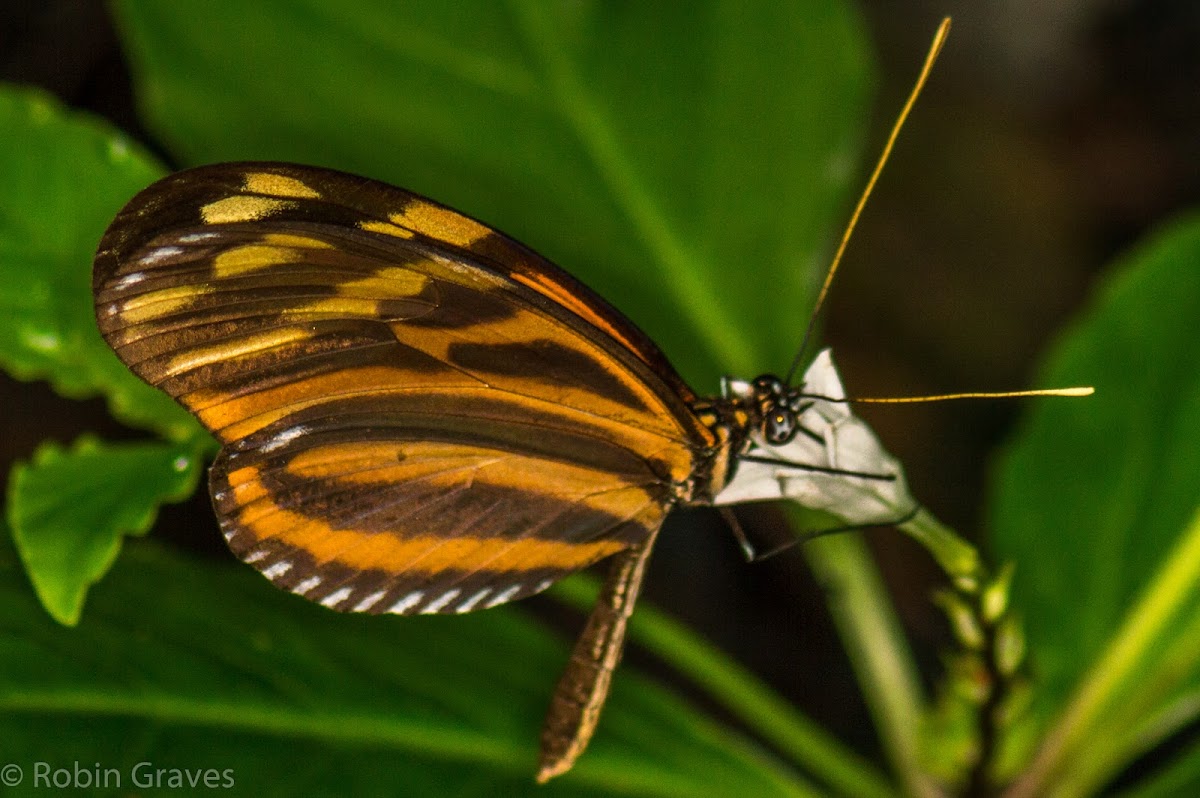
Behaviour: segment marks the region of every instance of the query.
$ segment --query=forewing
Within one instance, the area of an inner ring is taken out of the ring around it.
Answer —
[[[533,593],[565,574],[645,539],[683,490],[712,440],[687,407],[690,393],[648,339],[602,300],[534,253],[473,220],[397,188],[335,172],[274,164],[234,164],[182,172],[148,188],[122,211],[100,245],[94,274],[98,321],[103,335],[135,373],[179,399],[225,444],[210,475],[217,513],[233,550],[278,583],[337,609],[400,613],[465,611]]]

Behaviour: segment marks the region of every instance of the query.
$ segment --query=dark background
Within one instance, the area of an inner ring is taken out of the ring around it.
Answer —
[[[861,4],[880,62],[869,158],[873,158],[915,77],[940,16],[953,15],[954,29],[933,78],[910,120],[851,246],[827,311],[827,334],[851,394],[881,396],[1032,387],[1039,357],[1058,329],[1085,305],[1110,259],[1200,197],[1200,4],[1186,0],[1141,3],[1124,0],[949,2],[875,0]],[[797,550],[748,566],[719,518],[696,511],[669,522],[652,567],[646,593],[651,600],[693,625],[841,735],[868,749],[873,746],[869,723],[814,582]],[[154,147],[136,119],[125,65],[104,6],[91,0],[22,1],[0,3],[0,80],[41,85],[71,106],[94,111]],[[988,401],[863,410],[891,451],[905,463],[914,492],[939,518],[975,540],[986,540],[985,484],[989,459],[1011,430],[1021,403]],[[0,374],[0,473],[48,437],[66,442],[91,429],[110,439],[136,436],[110,419],[101,402],[61,400],[42,383],[20,383]],[[945,625],[927,597],[940,578],[925,552],[889,528],[868,533],[927,674],[936,674],[938,648],[947,644]],[[215,557],[227,557],[203,492],[189,503],[164,510],[155,534]],[[770,507],[742,511],[746,525],[770,525],[778,520]]]

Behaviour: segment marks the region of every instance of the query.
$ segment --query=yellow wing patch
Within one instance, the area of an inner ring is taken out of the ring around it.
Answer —
[[[336,248],[330,242],[307,236],[288,233],[267,233],[262,239],[264,244],[276,246],[309,249],[322,249],[331,250]]]
[[[181,373],[215,363],[225,362],[236,358],[251,357],[282,346],[310,339],[312,334],[302,329],[292,327],[252,334],[247,334],[233,340],[204,347],[195,347],[187,350],[186,353],[172,358],[164,370],[164,378],[175,376]]]
[[[319,192],[296,178],[273,173],[261,172],[252,172],[245,176],[244,187],[247,192],[300,199],[315,199],[321,196]]]
[[[187,307],[197,298],[210,292],[213,288],[203,285],[187,285],[166,288],[148,292],[131,298],[122,303],[120,312],[123,322],[130,325],[138,324],[172,314]]]
[[[338,285],[337,291],[340,296],[358,296],[378,298],[401,299],[415,297],[421,294],[429,283],[429,277],[413,269],[404,267],[382,267],[372,275],[356,280],[348,280]]]
[[[429,203],[413,200],[401,212],[392,214],[389,218],[395,224],[464,248],[491,234],[491,230],[487,227],[455,212]]]
[[[378,233],[393,236],[399,238],[410,239],[414,237],[414,232],[407,228],[399,226],[396,224],[374,220],[365,220],[358,223],[359,229],[369,232]]]
[[[259,221],[282,209],[292,207],[294,203],[288,200],[258,196],[233,196],[217,200],[201,207],[200,211],[201,219],[205,224],[212,225]]]
[[[212,264],[214,279],[221,279],[240,275],[283,264],[298,262],[303,257],[293,249],[267,244],[250,244],[230,249],[216,256]]]

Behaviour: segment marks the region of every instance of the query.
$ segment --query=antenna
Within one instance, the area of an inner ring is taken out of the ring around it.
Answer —
[[[969,392],[922,396],[870,398],[851,398],[844,401],[856,403],[893,404],[931,402],[965,399],[987,399],[1054,396],[1065,397],[1080,397],[1092,395],[1095,388],[1088,386],[1048,389],[1038,389],[992,392]]]
[[[822,307],[850,238],[866,203],[890,155],[901,129],[924,86],[948,35],[951,21],[947,16],[942,21],[936,33],[916,82],[891,131],[874,169],[850,218],[831,263],[811,314],[800,346],[787,373],[784,383],[790,385],[812,335],[818,315]]]

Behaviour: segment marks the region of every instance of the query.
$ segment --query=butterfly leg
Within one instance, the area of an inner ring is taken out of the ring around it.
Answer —
[[[642,544],[613,555],[609,572],[595,607],[573,649],[569,661],[553,695],[543,728],[537,782],[542,783],[569,770],[588,744],[597,725],[600,713],[609,691],[614,670],[620,659],[627,626],[638,596],[651,550],[658,533],[656,529]]]

